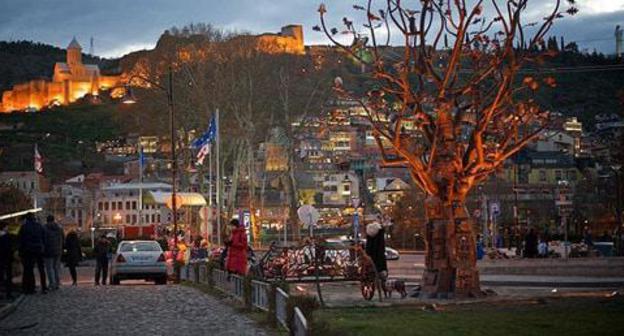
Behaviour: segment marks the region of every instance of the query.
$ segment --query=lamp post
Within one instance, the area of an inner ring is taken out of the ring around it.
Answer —
[[[158,83],[139,75],[133,75],[128,80],[128,86],[122,102],[126,104],[132,104],[136,103],[136,100],[131,93],[129,85],[134,78],[138,78],[150,84],[159,89],[167,95],[167,102],[170,118],[171,155],[172,167],[171,165],[172,177],[172,192],[171,196],[172,214],[172,218],[174,229],[174,266],[177,258],[178,242],[177,207],[176,182],[177,172],[176,140],[175,127],[174,95],[173,90],[173,72],[171,66],[168,67],[168,87],[163,86]],[[179,280],[179,268],[175,266],[176,280]]]
[[[617,243],[617,249],[616,254],[621,255],[623,250],[621,245],[622,245],[622,220],[621,197],[621,190],[620,171],[622,167],[620,164],[615,164],[611,166],[611,167],[615,174],[616,180],[616,202],[615,206],[616,214],[616,229],[617,237],[616,235]]]

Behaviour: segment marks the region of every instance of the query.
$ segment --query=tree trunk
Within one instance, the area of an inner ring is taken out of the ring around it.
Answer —
[[[426,268],[422,278],[421,298],[460,298],[477,297],[482,295],[479,283],[479,274],[476,263],[476,248],[475,239],[472,229],[472,221],[468,214],[463,199],[450,202],[443,202],[439,197],[430,196],[425,203],[428,222],[426,229],[426,238],[427,247],[425,263]]]
[[[299,218],[297,212],[299,204],[298,199],[298,191],[296,182],[295,171],[293,156],[291,155],[292,151],[289,150],[289,154],[288,175],[287,180],[289,185],[288,189],[289,191],[289,222],[290,226],[289,229],[292,235],[293,241],[299,241],[301,237]]]

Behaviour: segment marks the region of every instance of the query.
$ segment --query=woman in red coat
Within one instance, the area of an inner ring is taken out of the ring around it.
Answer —
[[[232,226],[231,235],[229,242],[226,267],[227,271],[241,275],[245,275],[247,271],[247,251],[248,247],[245,229],[241,227],[239,221],[234,219],[229,223]]]

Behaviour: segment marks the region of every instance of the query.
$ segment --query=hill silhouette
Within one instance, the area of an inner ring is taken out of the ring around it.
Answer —
[[[620,60],[597,53],[589,54],[579,53],[573,43],[563,48],[558,46],[555,37],[548,40],[548,48],[564,49],[542,66],[545,69],[562,69],[560,70],[537,70],[537,76],[553,76],[557,82],[556,88],[540,91],[538,98],[545,107],[568,116],[576,116],[591,129],[594,123],[594,115],[605,112],[620,112],[622,109],[620,97],[624,96],[624,68],[609,68],[622,63]],[[190,28],[186,27],[182,29],[173,28],[161,35],[155,49],[134,52],[117,59],[105,59],[90,55],[83,55],[85,63],[98,64],[103,73],[111,73],[136,70],[136,66],[162,64],[161,60],[180,50],[207,50],[215,42],[227,40],[236,34],[220,32],[209,25],[197,25]],[[54,63],[65,60],[65,49],[29,41],[0,42],[0,92],[9,89],[15,84],[38,78],[51,78]],[[353,71],[357,71],[357,67],[352,67]],[[598,70],[591,67],[601,67]]]

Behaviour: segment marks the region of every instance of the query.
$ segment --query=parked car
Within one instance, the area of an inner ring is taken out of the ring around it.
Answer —
[[[166,284],[167,280],[167,270],[165,256],[159,243],[155,241],[135,240],[137,241],[123,241],[119,243],[117,250],[112,259],[111,272],[111,279],[110,283],[117,286],[121,280],[132,279],[142,279],[155,281],[156,284]]]

